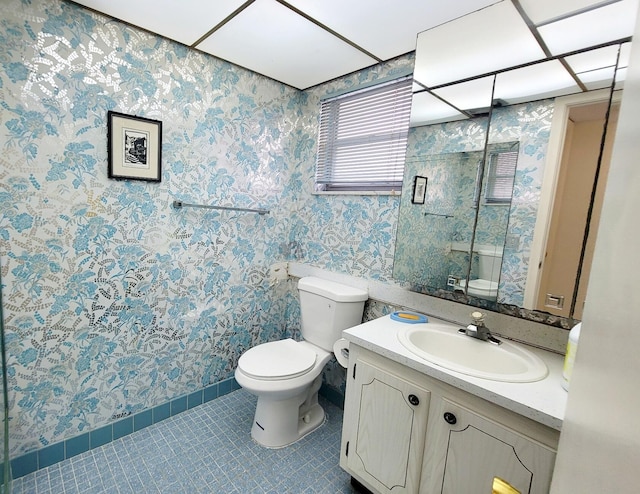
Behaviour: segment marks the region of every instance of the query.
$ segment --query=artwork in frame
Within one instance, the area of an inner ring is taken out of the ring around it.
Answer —
[[[428,178],[416,175],[414,178],[414,182],[412,200],[412,204],[424,204],[425,202],[427,182]]]
[[[115,179],[131,179],[157,182],[161,182],[161,155],[162,133],[162,122],[141,117],[108,111],[108,177]]]

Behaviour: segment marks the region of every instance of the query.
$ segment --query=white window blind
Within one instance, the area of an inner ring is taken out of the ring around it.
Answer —
[[[411,77],[395,81],[327,100],[321,102],[320,128],[316,169],[316,190],[334,191],[401,190],[402,183],[411,105]]]
[[[508,203],[511,201],[513,186],[516,170],[518,151],[509,151],[505,152],[491,153],[489,163],[489,171],[485,193],[485,203],[490,204]]]

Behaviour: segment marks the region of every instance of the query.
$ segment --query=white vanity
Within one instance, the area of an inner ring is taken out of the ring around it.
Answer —
[[[346,330],[343,334],[350,344],[340,464],[354,478],[374,493],[408,493],[491,494],[494,479],[500,479],[520,493],[546,494],[549,489],[567,396],[561,385],[562,359],[560,355],[529,347],[518,346],[535,360],[544,362],[548,371],[546,377],[532,382],[508,382],[482,378],[448,369],[431,362],[411,351],[401,342],[402,334],[420,327],[451,331],[452,338],[459,337],[464,345],[468,339],[479,345],[493,345],[456,332],[458,327],[430,319],[428,324],[405,324],[386,316]]]

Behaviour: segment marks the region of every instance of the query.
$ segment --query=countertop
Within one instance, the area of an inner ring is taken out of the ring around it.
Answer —
[[[558,431],[561,429],[566,407],[567,393],[561,386],[562,378],[563,356],[554,353],[517,343],[512,343],[525,348],[542,359],[548,367],[549,372],[546,378],[539,381],[527,383],[510,383],[478,378],[447,369],[416,356],[402,345],[398,339],[398,332],[406,330],[407,326],[415,326],[392,320],[388,315],[343,331],[343,337],[348,341],[445,383],[472,394]],[[449,325],[455,332],[459,327],[430,317],[428,321]]]

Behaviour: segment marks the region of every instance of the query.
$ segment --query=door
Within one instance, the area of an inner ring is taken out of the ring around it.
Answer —
[[[431,460],[435,462],[435,473],[426,492],[446,494],[491,494],[496,483],[503,483],[512,487],[522,494],[547,494],[549,490],[556,452],[548,447],[522,434],[497,423],[447,399],[442,399],[437,413],[431,418],[434,432],[429,445],[435,453]]]
[[[366,482],[379,493],[418,493],[422,458],[424,447],[430,396],[430,392],[416,385],[380,369],[362,360],[357,360],[355,364],[355,376],[349,376],[355,381],[349,384],[347,393],[355,393],[350,401],[357,410],[345,410],[345,417],[352,413],[357,413],[357,418],[352,424],[346,446],[347,462],[347,470],[360,480]]]

